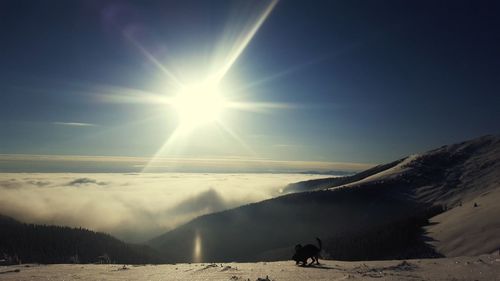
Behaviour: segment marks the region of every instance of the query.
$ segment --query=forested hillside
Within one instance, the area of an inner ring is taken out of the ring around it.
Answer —
[[[81,228],[76,228],[30,224],[21,223],[11,218],[0,215],[0,258],[5,263],[31,263],[35,262],[40,263],[127,263],[131,264],[144,263],[157,263],[159,260],[153,250],[146,246],[128,244],[117,239],[107,234],[96,232]]]

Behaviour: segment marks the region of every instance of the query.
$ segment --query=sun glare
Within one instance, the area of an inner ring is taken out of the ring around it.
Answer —
[[[184,72],[181,80],[164,65],[138,41],[132,36],[127,36],[128,40],[140,50],[142,54],[165,74],[168,95],[163,94],[146,100],[155,104],[159,102],[167,104],[170,110],[175,110],[178,117],[178,124],[164,143],[156,152],[142,171],[147,171],[160,156],[179,153],[188,142],[191,135],[198,127],[214,124],[249,151],[248,145],[224,122],[223,116],[226,109],[246,111],[256,111],[268,108],[278,108],[274,104],[256,103],[237,101],[236,91],[231,90],[231,99],[229,100],[222,89],[228,89],[227,85],[235,85],[225,80],[227,74],[233,66],[277,4],[279,0],[272,0],[263,5],[257,5],[255,12],[248,17],[246,21],[231,23],[230,27],[236,26],[235,30],[230,29],[228,34],[224,34],[223,40],[216,44],[213,63],[207,70],[213,71],[202,80],[186,79],[194,77]],[[187,81],[203,81],[198,83],[183,84]],[[139,101],[144,103],[145,99],[142,94]]]
[[[196,84],[183,87],[172,101],[172,105],[175,109],[179,117],[179,125],[183,128],[193,128],[205,124],[217,121],[219,120],[226,105],[226,101],[219,89],[215,86],[208,84]]]

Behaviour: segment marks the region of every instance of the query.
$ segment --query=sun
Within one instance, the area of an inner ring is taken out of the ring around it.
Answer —
[[[181,89],[172,100],[171,104],[178,114],[180,127],[186,129],[192,129],[198,126],[219,121],[224,110],[227,106],[227,102],[223,95],[218,87],[209,83],[203,83],[199,84],[196,84],[184,86]]]

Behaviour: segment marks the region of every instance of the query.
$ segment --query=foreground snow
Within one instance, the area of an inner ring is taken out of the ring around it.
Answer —
[[[0,280],[7,280],[135,280],[246,280],[298,280],[427,280],[500,280],[500,256],[495,254],[475,257],[462,257],[439,259],[430,259],[399,261],[345,262],[335,261],[323,261],[320,266],[303,267],[297,266],[291,261],[273,262],[209,264],[205,263],[133,266],[127,265],[68,265],[64,264],[52,265],[32,265],[4,266],[0,267]]]

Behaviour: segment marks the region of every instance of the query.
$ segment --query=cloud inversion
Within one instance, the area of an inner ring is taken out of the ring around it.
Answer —
[[[124,174],[28,173],[0,173],[0,214],[11,216],[24,222],[63,225],[88,228],[109,233],[127,241],[140,242],[169,230],[197,216],[230,208],[270,198],[279,194],[279,190],[289,183],[326,176],[319,175],[287,174],[212,174],[190,173],[142,174]]]

